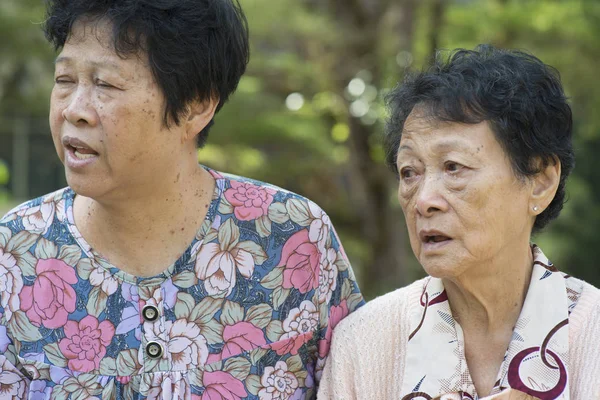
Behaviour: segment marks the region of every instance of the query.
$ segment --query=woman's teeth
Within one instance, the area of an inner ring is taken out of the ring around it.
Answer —
[[[78,159],[88,159],[92,158],[96,156],[96,154],[88,154],[79,152],[77,149],[75,149],[74,154]]]

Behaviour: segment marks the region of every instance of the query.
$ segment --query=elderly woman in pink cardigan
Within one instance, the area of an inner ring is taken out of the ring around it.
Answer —
[[[539,247],[531,243],[531,237],[558,216],[564,202],[566,181],[575,164],[572,143],[572,115],[556,70],[527,53],[480,46],[473,51],[457,50],[448,59],[440,59],[427,71],[410,76],[388,96],[390,115],[387,128],[388,161],[399,178],[398,198],[404,212],[412,250],[429,277],[374,300],[342,322],[334,332],[331,354],[324,372],[318,399],[403,400],[509,398],[567,399],[576,400],[600,399],[600,291],[591,285],[566,274],[553,265]]]

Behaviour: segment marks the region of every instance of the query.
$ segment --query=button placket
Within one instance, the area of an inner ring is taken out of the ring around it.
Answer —
[[[163,292],[162,287],[158,286],[153,289],[146,289],[147,297],[141,309],[140,315],[143,322],[143,342],[141,351],[144,353],[145,372],[160,371],[162,362],[157,364],[155,362],[167,356],[165,346],[168,341],[168,334],[165,330],[165,321],[162,312],[164,310],[163,303]]]

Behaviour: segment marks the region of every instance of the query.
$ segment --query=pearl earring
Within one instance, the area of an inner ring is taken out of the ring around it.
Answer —
[[[536,212],[538,211],[538,206],[533,206],[533,211]]]

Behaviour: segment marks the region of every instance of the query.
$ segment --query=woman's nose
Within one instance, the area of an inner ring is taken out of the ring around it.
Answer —
[[[63,110],[62,113],[63,118],[70,123],[77,126],[84,125],[95,125],[98,121],[98,116],[93,104],[91,97],[91,90],[83,85],[78,85],[76,89],[71,96],[67,105]]]
[[[448,204],[444,196],[444,187],[442,178],[435,175],[431,175],[424,178],[420,187],[418,190],[415,206],[418,213],[425,217],[433,216],[437,212],[445,212],[448,208]]]

